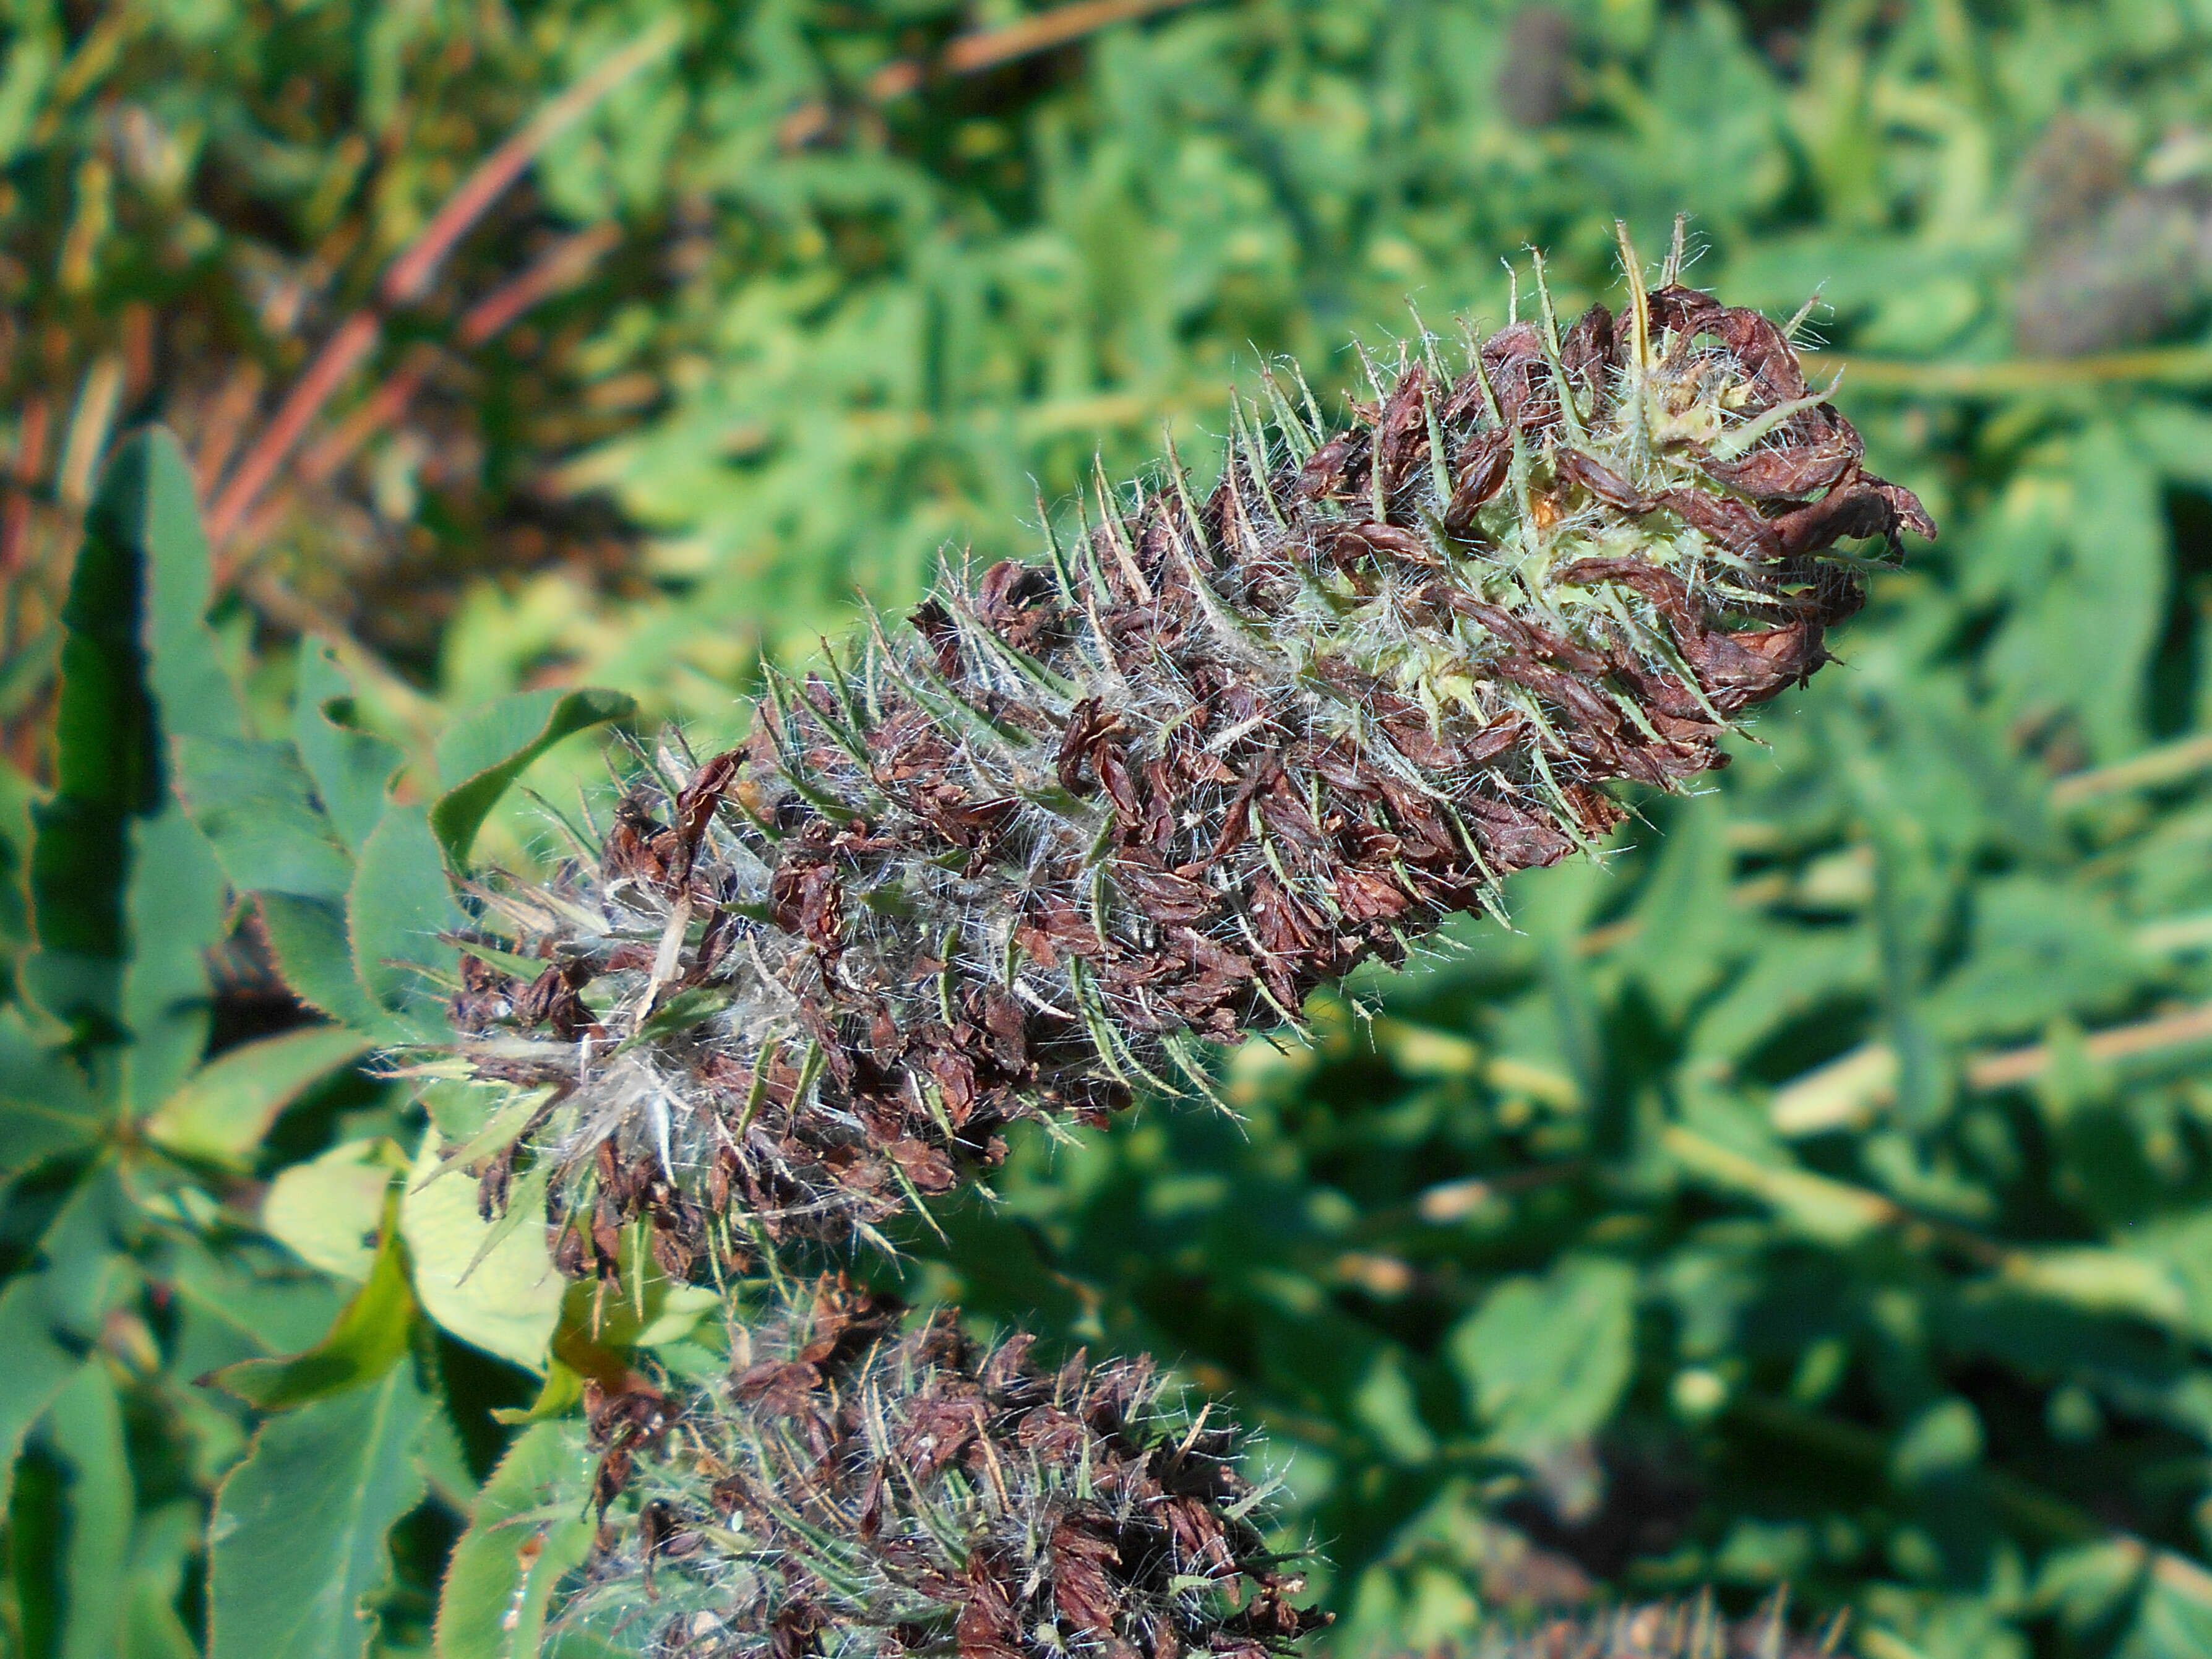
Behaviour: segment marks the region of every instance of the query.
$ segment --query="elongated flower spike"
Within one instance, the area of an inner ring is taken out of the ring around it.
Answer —
[[[1264,1545],[1257,1524],[1268,1493],[1240,1474],[1238,1437],[1205,1411],[1190,1419],[1162,1402],[1162,1382],[1146,1360],[1040,1368],[1022,1335],[988,1347],[968,1338],[950,1310],[902,1331],[896,1308],[835,1277],[801,1285],[749,1329],[735,1329],[731,1368],[672,1397],[652,1391],[592,1398],[590,1430],[600,1459],[593,1491],[603,1522],[599,1546],[557,1608],[556,1625],[657,1659],[848,1659],[918,1654],[1017,1659],[1086,1654],[1103,1659],[1266,1659],[1326,1620],[1291,1606],[1304,1581]]]
[[[1395,963],[1451,914],[1489,904],[1505,876],[1594,845],[1623,815],[1604,788],[1620,780],[1665,787],[1726,763],[1718,744],[1747,708],[1808,678],[1826,660],[1825,634],[1863,599],[1847,539],[1935,533],[1912,494],[1863,471],[1860,438],[1813,388],[1782,330],[1679,283],[1680,247],[1650,292],[1624,235],[1627,313],[1594,307],[1562,331],[1540,268],[1534,318],[1483,338],[1454,380],[1412,351],[1338,431],[1270,378],[1267,408],[1237,409],[1220,478],[1202,495],[1175,459],[1140,487],[1096,489],[1082,534],[1043,561],[951,574],[902,629],[880,622],[800,684],[770,674],[748,744],[699,763],[670,752],[620,804],[594,868],[573,868],[548,890],[489,894],[485,950],[454,1008],[463,1048],[484,1073],[553,1089],[526,1146],[555,1162],[560,1258],[572,1273],[611,1272],[623,1227],[647,1220],[663,1264],[681,1274],[794,1235],[843,1243],[1000,1158],[1012,1121],[1101,1121],[1139,1091],[1206,1091],[1196,1042],[1294,1020],[1308,993],[1373,957]],[[532,980],[490,965],[518,955],[545,964]],[[486,1171],[495,1190],[514,1166],[512,1147]]]

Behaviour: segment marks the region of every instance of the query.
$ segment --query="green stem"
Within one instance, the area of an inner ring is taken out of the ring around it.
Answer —
[[[2009,360],[1990,362],[1923,362],[1814,351],[1800,354],[1807,371],[1843,370],[1850,390],[1963,398],[2005,397],[2075,387],[2129,383],[2188,386],[2212,384],[2212,346],[2188,346],[2094,354],[2069,358]]]

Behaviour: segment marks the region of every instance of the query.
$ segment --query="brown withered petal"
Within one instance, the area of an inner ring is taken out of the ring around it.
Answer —
[[[1548,311],[1492,334],[1457,374],[1410,349],[1345,431],[1317,430],[1280,397],[1271,417],[1239,408],[1222,474],[1201,497],[1174,459],[1148,484],[1091,495],[1085,533],[1036,566],[1010,562],[951,579],[902,631],[884,627],[802,682],[773,678],[744,746],[700,762],[668,751],[617,812],[597,869],[574,871],[553,896],[492,895],[514,952],[552,963],[526,986],[476,962],[453,1014],[484,1074],[552,1088],[530,1150],[554,1162],[559,1260],[570,1272],[611,1274],[624,1229],[642,1218],[695,1275],[791,1236],[845,1242],[1001,1158],[1006,1126],[1030,1116],[1101,1121],[1144,1089],[1202,1091],[1204,1063],[1188,1045],[1291,1019],[1312,989],[1375,957],[1394,964],[1451,914],[1488,904],[1505,876],[1585,847],[1622,817],[1607,784],[1668,787],[1726,763],[1719,744],[1745,713],[1824,664],[1826,631],[1862,601],[1856,568],[1824,556],[1849,538],[1888,544],[1935,529],[1911,492],[1865,472],[1858,434],[1814,392],[1780,328],[1671,280],[1560,330]]]
[[[738,1341],[743,1364],[670,1401],[594,1397],[592,1433],[609,1455],[599,1483],[609,1518],[601,1544],[556,1613],[558,1625],[584,1628],[645,1623],[659,1659],[772,1659],[951,1650],[965,1659],[1045,1659],[1073,1652],[1158,1659],[1201,1654],[1266,1659],[1324,1621],[1293,1603],[1304,1583],[1262,1541],[1257,1493],[1239,1474],[1236,1431],[1163,1408],[1158,1378],[1144,1362],[1042,1369],[1024,1336],[988,1348],[968,1340],[950,1311],[900,1332],[893,1307],[829,1278],[803,1285],[753,1323]]]

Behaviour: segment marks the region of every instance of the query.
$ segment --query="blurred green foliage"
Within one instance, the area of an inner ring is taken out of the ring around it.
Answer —
[[[1655,250],[1684,210],[1723,297],[1787,313],[1812,293],[1877,469],[1920,491],[1944,529],[1836,640],[1844,663],[1773,707],[1713,791],[1645,802],[1610,859],[1521,878],[1512,933],[1468,922],[1438,961],[1319,1003],[1310,1046],[1250,1044],[1225,1065],[1242,1123],[1164,1108],[1073,1149],[1021,1141],[996,1203],[965,1203],[911,1243],[913,1290],[1119,1352],[1148,1348],[1267,1433],[1347,1650],[1427,1645],[1535,1602],[1715,1585],[1741,1611],[1783,1581],[1811,1613],[1847,1607],[1871,1659],[2166,1658],[2212,1639],[2212,15],[2181,0],[1825,0],[1820,4],[1212,0],[964,75],[944,48],[1049,9],[980,3],[11,3],[0,72],[0,442],[16,481],[0,524],[0,993],[10,1431],[7,1638],[27,1655],[424,1651],[443,1560],[459,1531],[480,1621],[544,1600],[495,1541],[561,1430],[532,1430],[478,1498],[551,1329],[545,1413],[595,1360],[572,1310],[480,1294],[430,1258],[486,1246],[439,1183],[381,1211],[424,1133],[416,1087],[343,1070],[351,1048],[427,1017],[391,963],[434,957],[448,864],[524,857],[538,836],[506,764],[610,712],[564,690],[615,685],[713,739],[732,731],[758,651],[800,659],[864,590],[889,610],[912,601],[941,548],[1017,555],[1091,460],[1140,467],[1165,426],[1202,472],[1227,386],[1289,352],[1328,396],[1396,336],[1505,308],[1504,255],[1540,244],[1571,301],[1609,290],[1614,216]],[[205,498],[236,471],[303,368],[489,149],[561,88],[666,17],[681,38],[540,158],[343,386],[222,559],[215,605],[70,599],[118,574],[79,529],[110,434],[152,416],[179,430]],[[252,1571],[254,1538],[312,1539],[285,1563],[324,1594],[288,1649],[240,1608],[296,1600]],[[689,1316],[657,1285],[624,1336],[681,1364]],[[283,1503],[344,1479],[370,1498],[350,1529],[314,1531]],[[551,270],[544,299],[480,338],[471,309],[527,270]],[[455,1139],[491,1108],[429,1089],[428,1110]],[[533,781],[586,769],[571,736]]]

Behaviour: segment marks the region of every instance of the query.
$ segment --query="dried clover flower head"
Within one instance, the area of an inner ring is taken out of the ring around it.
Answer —
[[[750,1330],[736,1330],[731,1370],[681,1398],[641,1394],[593,1399],[591,1431],[603,1455],[597,1493],[605,1519],[599,1547],[567,1595],[557,1620],[662,1659],[771,1659],[956,1653],[963,1659],[1170,1659],[1193,1653],[1264,1659],[1322,1621],[1289,1605],[1304,1582],[1266,1548],[1254,1519],[1265,1494],[1237,1472],[1235,1435],[1202,1410],[1194,1420],[1164,1407],[1149,1361],[1041,1369],[1024,1336],[986,1347],[967,1338],[949,1310],[902,1333],[896,1309],[837,1278],[809,1283]]]
[[[1822,1640],[1792,1634],[1784,1623],[1783,1599],[1778,1596],[1758,1616],[1734,1621],[1717,1616],[1708,1600],[1688,1605],[1658,1604],[1616,1609],[1578,1618],[1556,1618],[1527,1627],[1498,1626],[1470,1642],[1430,1650],[1425,1659],[1847,1659],[1838,1646],[1842,1632],[1838,1622]]]
[[[1341,431],[1269,380],[1267,409],[1237,410],[1221,477],[1201,498],[1173,455],[1152,484],[1094,495],[1083,534],[1044,562],[953,574],[901,633],[880,625],[799,684],[772,674],[749,743],[699,763],[670,751],[620,808],[596,860],[548,889],[486,895],[504,949],[546,964],[530,983],[474,959],[455,1017],[480,1070],[554,1091],[529,1145],[556,1162],[562,1261],[573,1272],[611,1271],[622,1228],[644,1218],[672,1272],[793,1234],[844,1241],[1002,1155],[1001,1129],[1019,1118],[1101,1120],[1141,1086],[1206,1088],[1194,1042],[1294,1019],[1308,992],[1373,957],[1395,964],[1448,916],[1488,902],[1503,877],[1588,846],[1622,816],[1602,787],[1622,779],[1664,787],[1725,763],[1717,745],[1741,714],[1820,666],[1825,629],[1857,607],[1862,590],[1840,540],[1934,531],[1912,494],[1863,471],[1858,434],[1808,386],[1784,330],[1676,283],[1680,240],[1655,292],[1624,243],[1631,303],[1620,318],[1595,305],[1562,335],[1538,274],[1539,313],[1485,338],[1449,374],[1430,340],[1405,353]]]

